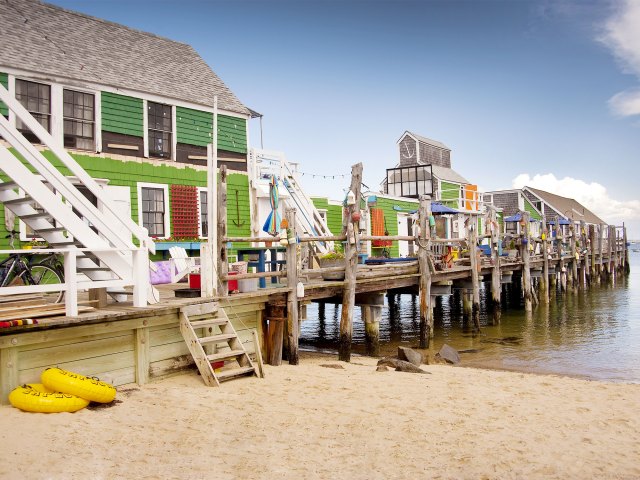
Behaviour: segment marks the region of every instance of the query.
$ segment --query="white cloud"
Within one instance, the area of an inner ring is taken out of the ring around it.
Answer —
[[[597,215],[605,221],[618,224],[623,221],[640,220],[640,200],[634,200],[622,201],[611,198],[605,187],[595,182],[588,183],[582,180],[569,177],[565,177],[561,179],[556,178],[554,174],[537,174],[532,177],[526,173],[522,173],[512,180],[513,189],[528,186],[566,197],[575,199]]]
[[[618,4],[619,6],[612,16],[605,22],[603,32],[599,40],[609,47],[621,64],[624,71],[633,74],[640,79],[640,0],[624,0]],[[640,114],[640,89],[632,89],[614,95],[609,101],[609,106],[617,115],[628,116]]]

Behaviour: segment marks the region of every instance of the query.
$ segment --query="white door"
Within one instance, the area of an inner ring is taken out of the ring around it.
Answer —
[[[409,235],[409,220],[410,216],[406,214],[397,214],[398,232],[398,236],[405,236]],[[399,253],[400,257],[407,257],[409,254],[409,242],[405,241],[399,241]]]
[[[131,196],[130,187],[124,186],[110,186],[108,185],[103,187],[104,191],[109,195],[115,204],[117,214],[121,218],[131,218]],[[108,222],[119,236],[127,241],[131,241],[131,235],[127,228],[114,218],[114,215],[100,204],[98,206],[99,210],[103,212],[109,221]]]

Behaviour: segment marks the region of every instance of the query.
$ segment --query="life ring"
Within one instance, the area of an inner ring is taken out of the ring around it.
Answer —
[[[9,402],[15,407],[21,410],[29,412],[51,413],[66,412],[74,412],[86,407],[90,401],[74,395],[52,391],[41,384],[28,384],[15,388],[9,395]]]
[[[46,369],[41,376],[42,383],[48,388],[55,391],[76,395],[86,400],[102,403],[110,403],[115,399],[116,393],[115,387],[94,377],[87,377],[55,367]]]

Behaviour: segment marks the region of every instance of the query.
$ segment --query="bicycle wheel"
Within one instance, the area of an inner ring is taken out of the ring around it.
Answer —
[[[30,267],[30,273],[31,279],[34,285],[48,285],[64,283],[62,274],[61,274],[54,269],[47,265],[39,264],[35,264]],[[62,300],[64,295],[64,291],[57,292],[51,292],[51,297],[55,303],[60,303]]]

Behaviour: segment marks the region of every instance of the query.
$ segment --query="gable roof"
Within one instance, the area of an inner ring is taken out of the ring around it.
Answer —
[[[452,169],[436,165],[432,165],[433,175],[441,180],[450,181],[463,184],[470,184],[470,182],[463,177]]]
[[[421,136],[409,131],[405,131],[397,142],[398,143],[408,134],[418,141],[429,144],[436,147],[450,151],[451,149],[441,142]]]
[[[0,69],[4,66],[32,72],[36,74],[45,74],[162,96],[212,107],[214,95],[218,95],[219,108],[233,112],[249,115],[249,111],[210,68],[191,46],[114,23],[33,0],[0,0]]]
[[[574,199],[560,196],[552,193],[526,186],[523,188],[529,191],[538,197],[551,207],[561,216],[571,218],[575,221],[584,221],[590,224],[605,224],[605,222],[596,215]]]

